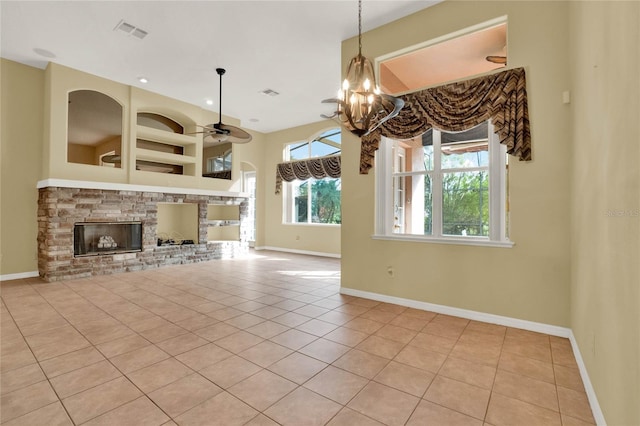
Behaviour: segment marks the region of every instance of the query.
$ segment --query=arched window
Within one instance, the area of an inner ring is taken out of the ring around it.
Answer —
[[[341,178],[333,178],[327,176],[323,178],[309,177],[303,180],[299,178],[284,184],[283,209],[284,223],[301,224],[341,224]],[[285,161],[301,162],[326,157],[339,156],[341,152],[341,131],[339,127],[325,131],[311,140],[289,144],[285,145],[284,156]]]

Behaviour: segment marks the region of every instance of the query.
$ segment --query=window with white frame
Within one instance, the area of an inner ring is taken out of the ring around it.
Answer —
[[[339,225],[341,221],[341,178],[331,178],[317,179],[311,178],[305,181],[297,180],[284,183],[283,190],[283,219],[285,223],[296,224],[330,224]],[[284,161],[290,161],[303,160],[318,157],[337,155],[341,154],[341,129],[335,128],[324,132],[317,137],[310,141],[299,142],[286,145],[284,152]]]
[[[489,121],[469,130],[455,133],[431,129],[421,136],[410,140],[383,139],[376,158],[377,196],[377,208],[376,237],[509,246],[507,230],[508,207],[507,198],[507,162],[506,147],[500,144]]]

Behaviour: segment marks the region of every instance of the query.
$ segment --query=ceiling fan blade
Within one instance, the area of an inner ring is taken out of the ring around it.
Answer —
[[[205,130],[205,132],[207,131],[213,133],[226,133],[226,131],[218,126],[222,123],[216,123],[214,124],[209,124],[204,126],[196,124],[196,126],[201,128]]]
[[[242,129],[238,127],[219,123],[218,128],[228,132],[228,137],[227,141],[229,142],[241,144],[250,142],[252,139],[252,135]]]
[[[211,131],[214,131],[215,129],[213,124],[205,125],[205,126],[197,124],[196,123],[196,127],[200,127],[199,128]]]
[[[101,161],[105,163],[116,164],[118,164],[122,162],[121,155],[117,154],[113,155],[106,155],[102,157],[101,156]]]
[[[485,59],[489,62],[499,64],[505,64],[506,66],[507,61],[507,57],[505,56],[487,56]]]

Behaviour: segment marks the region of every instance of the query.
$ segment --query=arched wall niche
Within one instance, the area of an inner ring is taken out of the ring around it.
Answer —
[[[161,130],[180,134],[184,134],[184,126],[178,122],[170,118],[163,115],[151,112],[137,112],[137,124]]]
[[[158,120],[162,117],[167,120],[169,120],[182,126],[184,135],[196,131],[196,121],[191,117],[179,111],[163,106],[145,106],[143,107],[138,107],[136,112],[139,126],[140,125],[147,125],[151,123],[147,120],[153,119]],[[139,121],[142,114],[145,118],[143,119],[147,124],[143,124]],[[179,131],[174,133],[180,133]]]
[[[81,164],[117,168],[121,167],[120,157],[123,144],[122,140],[124,116],[124,106],[116,99],[100,91],[89,89],[76,89],[68,92],[67,101],[67,162]]]

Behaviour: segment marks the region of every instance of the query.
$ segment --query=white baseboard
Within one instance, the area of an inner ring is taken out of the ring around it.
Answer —
[[[38,277],[40,272],[36,271],[32,271],[30,272],[16,273],[12,274],[8,274],[0,275],[0,281],[5,281],[21,279],[28,278]]]
[[[341,255],[339,254],[320,252],[293,249],[268,246],[261,246],[253,248],[258,251],[261,250],[266,250],[284,252],[316,256],[335,258],[341,258]]]
[[[460,317],[468,319],[532,331],[569,339],[575,356],[596,424],[604,426],[606,422],[600,407],[593,387],[590,380],[577,343],[571,329],[552,325],[469,310],[391,296],[354,289],[341,287],[341,294],[365,298],[438,313]]]
[[[602,426],[607,424],[600,406],[598,402],[596,394],[591,382],[578,345],[572,330],[569,337],[580,373],[591,408],[594,419],[597,425]]]
[[[380,294],[342,287],[340,292],[343,294],[371,299],[383,302],[391,303],[423,310],[484,322],[512,327],[567,338],[571,335],[571,330],[567,328],[508,317],[441,305]]]

